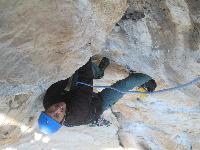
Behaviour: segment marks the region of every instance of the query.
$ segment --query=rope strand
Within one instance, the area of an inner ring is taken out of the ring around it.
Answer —
[[[168,92],[181,89],[194,84],[200,82],[200,76],[191,81],[187,83],[178,85],[174,87],[170,88],[168,88],[156,91],[151,92],[147,92],[133,91],[132,90],[126,91],[122,91],[117,89],[110,86],[95,86],[82,82],[77,82],[77,84],[85,85],[86,86],[96,88],[108,88],[124,94],[145,94],[149,95],[154,94],[158,94],[166,92]]]

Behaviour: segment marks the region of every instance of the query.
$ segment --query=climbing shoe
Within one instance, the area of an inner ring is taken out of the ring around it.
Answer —
[[[155,81],[155,80],[152,79],[140,86],[141,87],[145,89],[149,92],[152,92],[156,89],[157,85]]]
[[[106,68],[110,63],[109,59],[105,57],[103,57],[99,65],[100,70],[103,71],[106,69]]]

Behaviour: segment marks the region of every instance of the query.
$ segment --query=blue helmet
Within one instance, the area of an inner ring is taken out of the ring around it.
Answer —
[[[46,134],[49,134],[57,132],[62,126],[62,125],[43,112],[41,112],[41,113],[38,120],[38,124],[41,131],[42,132]]]

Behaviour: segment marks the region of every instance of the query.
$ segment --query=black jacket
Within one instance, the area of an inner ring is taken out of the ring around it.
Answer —
[[[69,92],[64,91],[69,79],[65,79],[67,80],[62,80],[55,83],[49,87],[44,97],[43,105],[46,111],[51,105],[52,105],[56,103],[64,101],[65,102],[67,106],[69,111],[66,112],[65,120],[62,125],[69,126],[73,126],[91,123],[92,122],[98,119],[102,112],[102,100],[100,96],[96,93],[93,92],[93,88],[82,85],[78,85],[73,87]],[[84,83],[92,84],[93,82],[93,77],[91,65],[91,61],[89,61],[89,62],[76,71],[74,75],[75,76],[77,77],[77,81],[86,82]]]

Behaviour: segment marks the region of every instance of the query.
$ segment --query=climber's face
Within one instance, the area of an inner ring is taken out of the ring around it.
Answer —
[[[55,120],[60,123],[63,121],[65,115],[66,109],[66,104],[64,102],[60,102],[58,103],[57,103],[53,105],[46,110],[45,111],[46,114]]]

